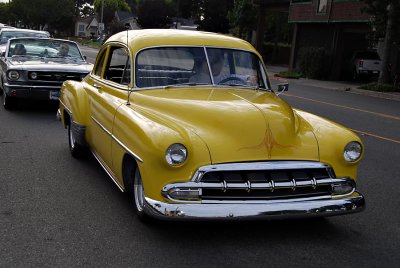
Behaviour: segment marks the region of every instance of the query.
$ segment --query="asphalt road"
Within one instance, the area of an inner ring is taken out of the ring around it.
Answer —
[[[125,194],[121,193],[93,158],[75,160],[69,155],[67,143],[67,132],[55,118],[56,107],[42,103],[24,103],[18,110],[9,112],[0,107],[0,267],[213,267],[369,267],[398,266],[400,262],[398,251],[400,247],[399,177],[400,141],[400,107],[398,102],[302,85],[294,80],[289,91],[282,95],[284,99],[297,108],[312,112],[333,120],[359,132],[366,147],[366,154],[360,165],[358,187],[367,198],[367,210],[357,214],[320,219],[227,223],[196,222],[184,223],[161,223],[145,225],[136,218],[129,199]]]

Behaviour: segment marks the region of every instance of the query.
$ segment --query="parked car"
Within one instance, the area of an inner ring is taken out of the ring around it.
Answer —
[[[50,36],[49,32],[45,31],[41,31],[26,29],[14,28],[10,28],[6,27],[8,28],[2,28],[0,31],[0,54],[5,51],[5,49],[7,45],[7,41],[12,38],[23,37],[34,37],[45,38],[49,38]]]
[[[338,215],[361,211],[364,207],[364,198],[356,189],[357,169],[364,150],[361,139],[349,129],[315,115],[291,107],[276,94],[287,89],[287,84],[282,85],[277,92],[272,91],[264,64],[258,52],[247,42],[227,35],[190,31],[168,30],[133,30],[119,33],[109,38],[100,49],[92,72],[81,81],[66,81],[62,86],[58,116],[68,133],[69,149],[73,157],[82,157],[89,149],[119,189],[131,194],[134,209],[140,218],[156,217],[162,219],[264,219]]]
[[[351,66],[352,76],[354,80],[361,78],[368,78],[379,77],[380,73],[382,69],[382,62],[379,55],[376,51],[356,51],[353,55],[351,61]]]
[[[14,38],[9,40],[5,52],[2,53],[0,62],[1,70],[1,77],[0,86],[4,94],[3,101],[5,109],[12,109],[16,107],[18,99],[22,98],[48,100],[58,100],[61,84],[66,80],[72,80],[81,81],[91,70],[94,66],[86,61],[76,43],[68,40],[44,38]]]

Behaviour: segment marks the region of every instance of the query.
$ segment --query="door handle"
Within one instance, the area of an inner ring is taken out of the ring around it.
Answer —
[[[101,86],[97,84],[93,84],[93,88],[94,87],[98,89],[101,89]]]

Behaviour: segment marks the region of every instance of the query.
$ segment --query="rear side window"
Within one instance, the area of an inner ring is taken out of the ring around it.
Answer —
[[[380,60],[379,54],[377,52],[371,51],[365,51],[363,52],[359,52],[356,54],[356,58],[361,59],[379,60]]]

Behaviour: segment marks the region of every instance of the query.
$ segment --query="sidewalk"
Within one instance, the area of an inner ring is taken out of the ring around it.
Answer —
[[[310,79],[305,78],[295,79],[289,79],[277,77],[274,75],[282,71],[288,71],[287,66],[271,65],[267,65],[267,71],[271,80],[288,81],[289,83],[313,86],[331,90],[344,91],[355,94],[359,94],[398,101],[400,101],[400,92],[393,92],[389,93],[366,90],[358,88],[361,84],[356,82],[346,81],[329,81]]]

